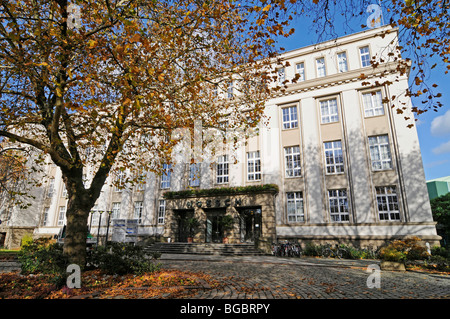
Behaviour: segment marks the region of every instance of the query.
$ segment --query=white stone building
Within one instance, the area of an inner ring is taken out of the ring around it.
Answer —
[[[119,190],[106,184],[94,211],[110,211],[112,218],[138,218],[140,237],[157,236],[174,241],[185,241],[189,235],[185,232],[186,217],[196,216],[201,224],[194,240],[200,242],[220,242],[226,236],[231,242],[256,241],[263,246],[274,241],[287,239],[302,242],[351,242],[357,245],[377,245],[390,239],[412,235],[437,244],[439,240],[431,214],[416,127],[408,128],[408,124],[414,123],[410,100],[403,95],[408,86],[408,76],[399,74],[393,48],[398,31],[387,26],[357,33],[315,45],[284,53],[281,57],[291,65],[277,70],[281,81],[287,81],[287,89],[276,94],[267,101],[265,111],[268,124],[259,126],[259,135],[253,137],[235,152],[237,163],[231,160],[231,154],[221,154],[212,167],[206,162],[193,167],[183,163],[174,166],[171,173],[158,177],[150,174],[142,187]],[[34,231],[36,235],[55,235],[64,224],[66,201],[60,171],[50,164],[44,197],[36,199],[40,217]],[[385,101],[392,96],[397,96],[396,103],[403,102],[407,106],[403,114],[399,114]],[[235,222],[232,230],[226,233],[219,222],[224,214],[233,216]],[[89,221],[91,234],[99,234],[99,213],[95,212]],[[103,213],[100,236],[105,235],[107,214]],[[371,56],[381,63],[374,70],[370,63]],[[204,190],[190,193],[173,193],[186,190]],[[295,83],[290,82],[299,72],[299,80]],[[242,188],[269,184],[274,186]],[[210,190],[223,187],[222,192]],[[405,113],[412,119],[406,122]],[[361,85],[366,81],[373,85]]]

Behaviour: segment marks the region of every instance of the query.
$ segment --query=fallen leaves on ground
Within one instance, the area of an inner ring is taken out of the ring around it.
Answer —
[[[99,270],[83,272],[81,279],[81,288],[77,289],[69,289],[66,286],[58,290],[52,282],[53,276],[47,275],[30,275],[26,276],[18,273],[0,273],[0,299],[45,299],[94,298],[103,299],[120,298],[124,299],[153,298],[174,298],[191,290],[207,287],[216,287],[220,284],[209,276],[202,273],[194,273],[185,271],[173,270],[166,270],[140,275],[126,275],[122,276],[102,274]]]

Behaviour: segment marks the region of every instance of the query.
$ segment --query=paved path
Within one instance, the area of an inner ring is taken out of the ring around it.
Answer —
[[[369,265],[378,265],[379,261],[373,260],[341,260],[303,257],[299,258],[284,258],[269,256],[255,256],[229,257],[205,255],[179,255],[163,254],[160,260],[163,268],[185,270],[209,274],[221,284],[217,288],[205,287],[198,289],[186,289],[186,294],[180,298],[207,299],[406,299],[450,299],[450,276],[436,275],[426,273],[381,271],[380,276],[380,288],[368,288],[367,281],[371,273],[366,270]],[[1,263],[0,271],[11,271],[19,266],[12,263]]]
[[[218,289],[201,289],[188,297],[199,299],[300,299],[416,299],[450,299],[450,277],[409,271],[403,272],[380,271],[380,288],[368,288],[367,281],[372,272],[366,271],[369,265],[378,265],[379,261],[373,260],[343,260],[312,258],[307,257],[297,258],[282,258],[270,256],[254,256],[232,257],[188,255],[176,255],[162,254],[160,261],[164,268],[170,268],[183,270],[198,271],[213,275],[215,279],[223,283]]]

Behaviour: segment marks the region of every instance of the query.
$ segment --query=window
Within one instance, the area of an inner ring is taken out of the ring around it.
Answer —
[[[364,108],[365,116],[368,117],[380,115],[384,115],[384,110],[381,91],[375,91],[377,92],[364,93],[363,96],[363,104]]]
[[[296,64],[296,73],[300,75],[299,76],[298,81],[304,81],[305,79],[305,72],[304,63],[302,62]]]
[[[57,226],[63,226],[65,223],[66,211],[66,207],[64,206],[60,206],[59,208],[59,212],[58,217]]]
[[[282,108],[282,112],[283,128],[286,129],[297,128],[298,126],[297,106],[292,106],[290,107]]]
[[[380,220],[400,221],[400,215],[398,202],[398,198],[396,192],[396,186],[387,186],[385,187],[376,187],[376,193],[377,203]]]
[[[392,164],[390,151],[388,135],[381,135],[369,137],[369,144],[372,167],[373,170],[377,170],[392,169]]]
[[[279,85],[283,85],[286,78],[285,75],[285,69],[283,68],[281,68],[277,70],[278,76],[278,83]]]
[[[200,186],[200,164],[198,163],[193,163],[189,165],[189,186],[193,187]]]
[[[223,155],[218,157],[217,167],[216,174],[216,180],[217,184],[228,183],[228,178],[229,168],[228,157],[227,155]]]
[[[125,173],[123,171],[119,171],[116,177],[115,186],[115,191],[117,192],[121,192],[124,187],[124,185]]]
[[[49,181],[48,191],[47,196],[47,198],[51,198],[53,197],[54,189],[55,179],[53,178],[52,177]]]
[[[290,147],[286,147],[284,148],[285,152],[285,171],[286,177],[294,177],[301,176],[301,172],[300,151],[300,147],[298,146],[294,146]]]
[[[362,67],[366,67],[371,65],[370,60],[370,56],[369,47],[367,46],[360,48],[360,53],[361,63]]]
[[[320,101],[321,119],[321,124],[336,122],[338,121],[338,116],[337,99],[332,99]]]
[[[116,202],[112,203],[112,210],[111,217],[112,219],[119,218],[120,216],[120,207],[121,203],[119,202]]]
[[[261,168],[260,153],[259,151],[256,151],[252,152],[248,152],[247,155],[247,177],[248,181],[252,181],[261,180]]]
[[[228,83],[227,94],[228,99],[232,99],[234,95],[233,94],[233,82],[231,81]]]
[[[324,58],[318,58],[320,59],[316,59],[317,75],[318,77],[322,77],[326,76],[326,73],[325,62]]]
[[[63,183],[63,188],[62,197],[67,198],[68,197],[68,193],[65,185]]]
[[[337,55],[338,61],[338,66],[339,72],[344,72],[348,71],[347,58],[347,57],[345,52],[342,52]]]
[[[166,189],[170,188],[171,176],[171,165],[169,164],[163,164],[163,172],[161,178],[160,188],[162,189]]]
[[[287,214],[288,222],[300,222],[304,221],[304,208],[303,201],[302,192],[288,192],[290,193],[286,193],[287,201]]]
[[[158,213],[158,224],[164,224],[165,218],[165,200],[159,200]]]
[[[324,142],[324,149],[326,165],[326,173],[329,174],[343,173],[344,171],[342,145],[341,141],[334,141],[330,142]]]
[[[44,210],[42,218],[42,222],[41,225],[44,226],[48,226],[48,217],[49,207],[45,207]]]
[[[134,203],[134,218],[137,219],[138,219],[138,223],[141,224],[142,220],[143,204],[143,202],[142,201],[138,201]]]
[[[335,222],[349,221],[349,211],[347,195],[347,191],[344,189],[337,190],[329,190],[328,194],[329,196],[329,205],[331,220]]]

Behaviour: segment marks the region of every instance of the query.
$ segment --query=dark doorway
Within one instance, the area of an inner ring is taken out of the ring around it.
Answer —
[[[222,243],[224,234],[221,221],[222,218],[225,214],[225,209],[220,209],[218,210],[211,210],[205,211],[207,216],[206,223],[206,230],[205,239],[207,243]]]
[[[247,208],[239,210],[240,216],[240,232],[241,242],[254,242],[260,237],[261,233],[261,225],[262,219],[261,212],[261,208],[257,207],[258,208]]]
[[[188,241],[189,233],[189,229],[187,221],[189,218],[193,217],[194,213],[194,210],[175,210],[174,213],[176,214],[178,223],[178,230],[177,234],[178,236],[177,241],[180,242],[186,242]]]

